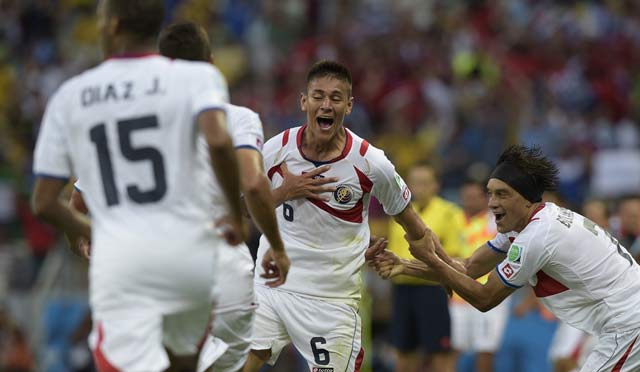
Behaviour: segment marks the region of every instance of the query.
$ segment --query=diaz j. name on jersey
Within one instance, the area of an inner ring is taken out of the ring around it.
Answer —
[[[272,138],[265,144],[264,151],[265,168],[273,189],[279,187],[283,181],[281,166],[284,162],[292,174],[300,174],[314,170],[318,166],[328,164],[332,167],[319,177],[336,177],[335,192],[323,194],[330,197],[329,201],[306,199],[290,200],[277,207],[276,213],[281,234],[292,264],[286,283],[278,288],[306,295],[352,302],[360,297],[360,270],[364,262],[364,253],[369,243],[368,213],[370,197],[374,195],[382,204],[387,215],[395,215],[403,211],[410,201],[411,194],[406,185],[384,153],[346,128],[346,145],[341,155],[331,161],[318,163],[306,158],[301,151],[302,136],[306,126],[289,129]],[[269,247],[263,235],[260,241],[258,256],[259,261]],[[260,277],[262,270],[259,264],[255,279],[259,284],[264,282]]]
[[[506,253],[507,257],[497,267],[497,272],[505,285],[517,288],[529,283],[536,295],[555,316],[578,329],[594,334],[626,331],[637,328],[640,321],[640,267],[626,250],[606,231],[582,215],[547,202],[534,214],[525,229],[519,233],[498,234],[489,244],[492,248]]]
[[[178,233],[202,236],[205,223],[210,223],[211,194],[202,191],[208,186],[208,160],[198,156],[197,145],[198,132],[195,119],[200,112],[210,109],[224,109],[228,96],[227,83],[216,68],[207,63],[173,60],[157,55],[137,57],[113,58],[65,82],[51,98],[45,113],[35,153],[35,174],[66,179],[74,176],[82,181],[83,196],[91,212],[94,233],[114,239],[126,235],[152,232],[156,237]]]

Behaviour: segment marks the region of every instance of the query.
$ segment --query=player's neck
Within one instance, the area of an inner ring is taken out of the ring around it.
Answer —
[[[526,219],[523,220],[519,227],[514,230],[515,231],[519,233],[522,232],[531,221],[534,217],[536,213],[540,210],[541,206],[544,205],[544,202],[536,202],[538,203],[533,203],[528,209],[528,211],[526,215]]]
[[[126,55],[135,55],[153,53],[157,53],[157,48],[154,41],[150,41],[143,43],[133,41],[127,38],[119,38],[114,42],[112,47],[107,51],[108,53],[107,57],[119,56]]]
[[[304,154],[309,159],[317,161],[328,161],[337,158],[342,152],[346,143],[346,134],[344,129],[339,131],[333,136],[327,139],[322,139],[315,136],[311,130],[305,130],[303,134],[302,143],[301,147]]]

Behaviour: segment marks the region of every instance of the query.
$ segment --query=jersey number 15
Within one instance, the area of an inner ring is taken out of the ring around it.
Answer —
[[[142,191],[137,185],[127,185],[126,189],[128,197],[134,202],[140,204],[151,203],[161,200],[167,192],[167,186],[163,156],[157,148],[151,147],[133,147],[131,139],[132,133],[139,130],[158,128],[158,121],[156,116],[145,116],[137,118],[121,120],[117,122],[119,148],[124,158],[133,162],[144,161],[150,161],[153,171],[154,185],[151,189]],[[99,123],[91,128],[89,133],[91,141],[95,144],[97,153],[101,177],[107,205],[112,206],[119,204],[120,198],[116,185],[112,162],[108,145],[105,123]]]

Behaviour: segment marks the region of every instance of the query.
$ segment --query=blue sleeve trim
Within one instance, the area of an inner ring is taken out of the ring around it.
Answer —
[[[504,284],[509,287],[516,289],[522,288],[524,286],[518,286],[510,283],[504,278],[500,272],[499,268],[498,270],[499,265],[496,265],[496,271],[499,277],[503,283]]]
[[[257,148],[257,147],[249,145],[240,145],[235,147],[236,150],[241,149],[249,149],[254,150],[260,153],[262,152]]]
[[[487,243],[486,244],[493,250],[499,253],[506,254],[507,252],[500,249],[495,246],[490,242],[492,241],[487,241]]]
[[[70,178],[69,176],[63,176],[55,175],[44,173],[34,173],[34,175],[35,177],[44,178],[54,179],[63,181],[67,182],[71,179]]]
[[[74,184],[73,187],[78,193],[82,194],[82,190],[79,188]]]

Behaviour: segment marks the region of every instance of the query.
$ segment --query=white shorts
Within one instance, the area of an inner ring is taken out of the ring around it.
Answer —
[[[131,311],[125,317],[121,314],[93,316],[93,329],[89,338],[89,343],[94,355],[94,360],[99,371],[138,372],[160,372],[166,370],[169,366],[169,358],[166,352],[165,347],[177,355],[196,355],[206,335],[207,326],[210,319],[211,305],[173,314],[165,315],[147,310],[135,312]]]
[[[256,284],[255,288],[258,301],[260,305],[257,309],[251,350],[271,350],[272,355],[267,364],[274,365],[282,349],[291,342],[307,362],[310,372],[334,371],[343,371],[352,372],[359,371],[364,354],[361,348],[361,321],[356,309],[345,304],[329,302],[323,299],[310,297],[262,286]]]
[[[593,338],[585,332],[575,328],[563,322],[559,322],[559,324],[554,335],[549,351],[549,356],[550,360],[555,361],[559,359],[571,359],[580,365],[584,362],[585,358],[591,351],[594,345],[589,341]]]
[[[615,334],[602,334],[598,337],[598,341],[580,370],[582,372],[602,372],[606,371],[625,372],[635,372],[640,371],[640,328],[635,330],[627,332]]]
[[[253,283],[253,272],[254,264],[248,248],[244,245],[233,247],[224,244],[218,255],[218,266],[216,283],[216,292],[218,300],[214,311],[214,319],[212,332],[204,343],[200,356],[198,371],[203,371],[213,364],[213,371],[237,371],[241,369],[247,358],[250,346],[256,304]]]
[[[497,351],[500,346],[505,327],[509,316],[509,300],[505,299],[502,303],[484,314],[465,302],[450,302],[450,307],[451,325],[452,329],[451,336],[452,345],[455,350],[467,352],[482,352],[493,353]]]

